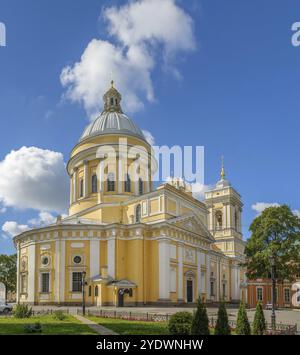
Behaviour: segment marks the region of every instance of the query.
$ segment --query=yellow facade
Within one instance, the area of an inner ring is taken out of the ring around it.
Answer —
[[[194,303],[200,296],[207,302],[219,301],[224,298],[228,301],[239,301],[243,294],[239,286],[245,278],[244,272],[238,266],[243,256],[244,245],[237,220],[240,216],[242,205],[238,194],[229,185],[221,184],[208,193],[204,202],[194,199],[189,191],[173,181],[153,189],[152,176],[157,167],[152,150],[140,131],[122,111],[120,106],[121,96],[113,86],[104,97],[104,111],[85,131],[80,141],[72,151],[67,167],[70,178],[70,201],[69,216],[63,219],[57,218],[57,224],[23,233],[14,239],[18,255],[18,269],[17,294],[18,302],[33,304],[55,304],[74,305],[82,302],[82,282],[84,277],[86,300],[89,305],[102,306],[109,305],[124,306]],[[115,156],[111,155],[110,148],[114,146]],[[239,216],[232,214],[233,208]]]

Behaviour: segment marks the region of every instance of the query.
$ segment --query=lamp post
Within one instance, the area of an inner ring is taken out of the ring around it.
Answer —
[[[82,273],[82,313],[84,317],[85,315],[85,288],[86,283],[85,279],[86,277],[86,273],[84,270]]]
[[[271,271],[272,289],[272,308],[271,321],[271,325],[273,330],[276,330],[276,316],[275,312],[276,302],[276,287],[275,268],[275,259],[273,255],[270,258]]]

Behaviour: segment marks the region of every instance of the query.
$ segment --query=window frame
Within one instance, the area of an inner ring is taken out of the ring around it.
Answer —
[[[92,194],[98,193],[98,179],[97,174],[94,174],[92,175],[92,179],[91,184],[92,182],[91,190]]]
[[[41,281],[40,279],[41,287],[41,293],[47,294],[50,293],[50,273],[48,272],[42,272],[41,275]],[[44,280],[44,277],[46,277],[46,280]]]
[[[107,177],[107,192],[115,192],[115,174],[113,173],[109,173]]]
[[[82,272],[80,271],[74,271],[76,272],[72,272],[72,292],[75,293],[81,293],[82,291]],[[77,279],[74,279],[75,276],[78,276]]]
[[[256,287],[256,300],[259,302],[263,302],[263,287]],[[259,293],[260,290],[261,292],[261,299],[258,297]]]

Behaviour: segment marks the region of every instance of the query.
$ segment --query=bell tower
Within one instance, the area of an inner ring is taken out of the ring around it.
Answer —
[[[205,193],[205,203],[209,212],[208,219],[208,227],[211,233],[214,237],[216,241],[215,245],[227,256],[241,260],[243,259],[244,247],[244,242],[242,238],[241,218],[243,205],[242,203],[240,194],[234,189],[226,178],[223,157],[222,159],[221,178],[213,189]]]

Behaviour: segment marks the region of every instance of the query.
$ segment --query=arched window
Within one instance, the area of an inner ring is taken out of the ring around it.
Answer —
[[[80,184],[79,193],[80,195],[78,196],[83,197],[84,191],[83,192],[84,188],[84,183],[83,179],[80,179]]]
[[[143,181],[140,177],[139,182],[139,195],[142,195],[144,191],[143,185]]]
[[[113,173],[109,173],[108,175],[107,184],[107,191],[110,192],[114,192],[115,190],[115,177]]]
[[[97,176],[95,173],[92,177],[92,193],[97,193],[98,191],[98,181]]]
[[[136,223],[140,223],[141,219],[141,205],[139,205],[141,204],[137,205],[136,210]]]
[[[98,286],[96,286],[95,289],[95,297],[98,297],[99,292],[98,291]]]
[[[125,187],[125,192],[131,192],[131,180],[129,174],[126,174]]]
[[[223,223],[223,218],[222,213],[221,211],[217,211],[215,215],[215,219],[216,229],[218,230],[222,229]]]
[[[88,296],[91,297],[92,295],[92,288],[93,287],[89,286],[88,291]]]

